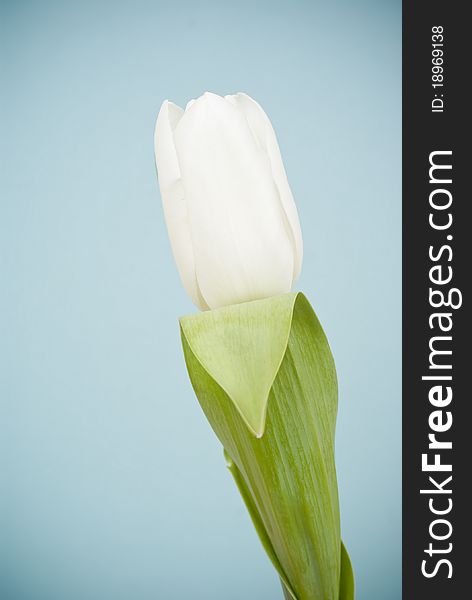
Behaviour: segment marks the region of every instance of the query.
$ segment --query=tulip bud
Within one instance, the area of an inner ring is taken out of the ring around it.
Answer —
[[[206,93],[198,99],[189,103],[185,111],[167,100],[163,103],[158,116],[155,133],[155,151],[159,182],[167,226],[174,256],[182,281],[194,304],[204,310],[265,298],[289,292],[299,275],[302,259],[302,240],[297,211],[288,183],[274,131],[267,116],[259,105],[247,95],[241,93],[224,97]]]

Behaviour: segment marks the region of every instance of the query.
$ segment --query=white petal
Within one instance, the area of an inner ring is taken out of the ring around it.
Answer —
[[[245,115],[253,134],[269,156],[273,177],[279,192],[281,205],[287,220],[294,247],[295,257],[293,283],[298,278],[301,268],[303,253],[303,244],[298,212],[288,182],[280,151],[274,130],[268,117],[260,105],[248,95],[243,93],[239,93],[232,96],[225,97],[241,110]]]
[[[185,111],[189,110],[191,106],[192,106],[195,101],[195,99],[192,99],[188,101],[186,105]]]
[[[183,284],[194,303],[203,310],[208,308],[202,297],[198,288],[195,271],[195,264],[188,212],[184,196],[179,164],[174,142],[173,132],[184,112],[181,108],[171,102],[165,101],[161,108],[157,119],[154,139],[156,163],[160,188],[167,228],[175,261]]]
[[[196,101],[179,121],[174,134],[191,226],[197,279],[202,294],[210,308],[271,296],[290,291],[294,272],[294,260],[292,243],[287,234],[267,153],[260,148],[253,135],[244,114],[220,96],[207,93]]]

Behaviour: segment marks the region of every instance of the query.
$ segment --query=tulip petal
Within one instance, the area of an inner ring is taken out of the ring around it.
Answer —
[[[174,129],[184,113],[182,109],[169,101],[165,101],[161,108],[157,119],[154,138],[156,163],[161,194],[168,232],[174,257],[183,284],[194,303],[203,310],[209,309],[201,295],[196,279],[194,255],[188,213],[184,196],[179,164],[174,142]]]
[[[200,290],[210,308],[262,298],[290,291],[294,273],[294,252],[280,215],[278,195],[267,153],[259,147],[243,113],[230,102],[217,95],[207,93],[192,104],[179,121],[174,133],[174,137],[190,221],[197,279]]]
[[[293,283],[298,279],[301,268],[303,253],[303,242],[297,209],[289,185],[276,136],[270,120],[260,105],[245,93],[240,93],[225,97],[245,114],[246,118],[253,133],[269,156],[273,177],[279,192],[281,205],[288,223],[290,236],[293,242],[295,255],[295,265]]]

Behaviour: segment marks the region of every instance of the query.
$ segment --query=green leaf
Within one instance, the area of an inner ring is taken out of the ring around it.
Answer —
[[[302,294],[288,294],[283,296],[217,309],[181,319],[182,342],[189,375],[200,403],[213,429],[225,448],[228,463],[264,547],[284,585],[284,593],[292,600],[340,600],[341,566],[342,559],[337,488],[334,460],[334,437],[337,406],[337,383],[334,362],[324,333],[311,306]],[[346,594],[341,600],[351,600]]]
[[[339,600],[354,600],[355,592],[354,576],[351,562],[347,551],[343,543],[341,545],[341,566],[340,589]]]
[[[270,389],[278,371],[287,346],[296,294],[288,294],[271,298],[270,302],[260,301],[239,304],[182,318],[181,325],[186,342],[203,367],[233,401],[236,408],[250,429],[259,437],[263,434],[267,405]]]

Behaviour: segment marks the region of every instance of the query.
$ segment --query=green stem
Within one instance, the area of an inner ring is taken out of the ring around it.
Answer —
[[[282,581],[281,582],[282,587],[284,594],[284,596],[285,600],[293,600],[293,598],[289,591],[287,589]]]

